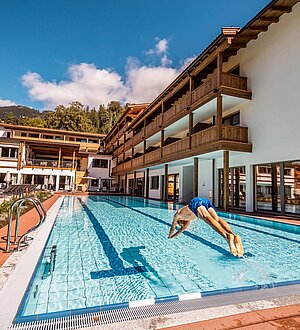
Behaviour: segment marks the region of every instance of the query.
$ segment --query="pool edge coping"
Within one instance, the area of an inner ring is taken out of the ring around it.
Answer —
[[[46,320],[52,320],[57,319],[101,312],[135,308],[138,307],[144,307],[161,304],[198,299],[209,297],[218,296],[220,297],[226,295],[255,291],[273,289],[280,287],[287,287],[295,285],[300,287],[300,280],[293,280],[289,281],[285,281],[261,285],[255,285],[232,288],[224,289],[220,289],[209,291],[197,292],[181,294],[155,298],[151,298],[142,300],[124,302],[80,308],[61,311],[31,315],[15,317],[13,324],[19,324],[31,322],[36,322]]]
[[[5,283],[0,290],[0,328],[3,329],[12,324],[30,282],[46,242],[53,227],[55,220],[64,198],[62,195],[54,203],[47,212],[47,218],[43,225],[39,228],[33,241],[24,253]],[[15,254],[13,254],[7,259],[13,258]]]

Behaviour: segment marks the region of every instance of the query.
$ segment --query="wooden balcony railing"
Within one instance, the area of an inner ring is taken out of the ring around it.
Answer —
[[[139,156],[139,157],[133,159],[132,162],[132,166],[135,167],[143,164],[143,156]]]
[[[156,132],[160,130],[160,128],[163,123],[163,116],[164,115],[160,114],[150,123],[145,127],[145,136],[146,138],[150,136],[156,131]]]
[[[58,160],[38,159],[26,159],[23,163],[24,166],[29,167],[49,168],[56,168],[73,169],[73,162],[72,160],[68,161],[61,161],[59,162]]]
[[[170,156],[168,155],[175,154],[180,151],[187,150],[189,147],[189,138],[185,138],[180,140],[163,147],[163,157]]]
[[[222,140],[239,142],[246,143],[248,142],[248,128],[246,127],[235,126],[227,125],[222,125]]]
[[[153,135],[160,131],[162,126],[167,126],[173,121],[177,120],[186,114],[186,111],[189,106],[196,106],[204,97],[210,93],[212,93],[215,88],[220,88],[224,87],[242,91],[247,91],[247,78],[227,73],[222,73],[222,78],[221,85],[218,86],[217,74],[215,73],[206,79],[200,86],[195,89],[192,93],[188,92],[175,102],[173,106],[162,114],[159,115],[150,123],[138,133],[133,135],[132,139],[125,143],[124,150],[125,151],[129,150],[131,147],[136,145],[143,141],[143,138],[148,138]]]
[[[148,153],[143,156],[140,156],[123,164],[124,168],[120,169],[121,164],[117,168],[113,168],[113,174],[142,168],[155,164],[163,163],[167,161],[181,159],[185,157],[189,157],[195,154],[199,154],[199,150],[203,147],[212,145],[211,151],[215,151],[213,144],[220,141],[248,143],[248,128],[238,126],[222,125],[221,130],[221,136],[219,137],[219,126],[213,126],[196,133],[191,136],[191,149],[189,149],[189,137],[180,140],[163,147],[162,153],[163,153],[161,158],[161,148]]]
[[[145,155],[145,163],[150,163],[155,161],[159,161],[157,160],[161,159],[161,151],[162,150],[159,149],[155,150],[146,154]]]
[[[133,135],[132,140],[132,144],[135,145],[139,144],[143,139],[144,133],[144,129],[141,130],[141,131]]]

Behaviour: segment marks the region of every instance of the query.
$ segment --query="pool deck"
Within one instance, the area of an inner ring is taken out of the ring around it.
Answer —
[[[300,304],[296,301],[290,301],[289,305],[280,307],[263,309],[227,316],[218,317],[214,316],[204,320],[197,321],[197,317],[192,318],[188,317],[183,318],[179,318],[176,325],[165,327],[154,327],[157,329],[175,330],[212,329],[242,329],[246,330],[257,329],[293,329],[300,329]],[[279,215],[269,215],[261,213],[251,213],[241,212],[237,210],[230,210],[233,212],[252,217],[259,218],[291,224],[300,225],[300,219]],[[21,216],[20,229],[20,234],[22,234],[32,226],[38,222],[38,215],[34,209]],[[12,253],[4,253],[6,242],[4,238],[7,232],[7,226],[0,229],[0,268]],[[56,194],[43,203],[44,206],[47,212],[62,194]],[[113,329],[111,326],[107,325],[107,329]],[[100,328],[106,330],[106,326]],[[126,325],[124,329],[127,329]]]
[[[20,221],[19,234],[21,235],[25,233],[28,229],[35,225],[36,225],[39,220],[39,216],[34,208],[25,213],[20,217]],[[6,226],[0,229],[0,268],[10,256],[13,253],[7,253],[5,252],[6,244],[7,228],[7,224]],[[59,197],[59,195],[54,195],[47,200],[43,202],[44,208],[45,206],[45,208],[47,212],[50,208],[56,201]],[[12,234],[14,231],[14,227],[15,221],[13,221],[13,223]],[[14,237],[13,235],[12,238]]]
[[[161,328],[167,330],[195,330],[218,329],[250,329],[259,329],[263,330],[274,329],[291,329],[300,329],[300,304],[296,304],[294,305],[272,308],[244,313],[218,318],[216,318],[204,321],[185,324],[171,327]]]

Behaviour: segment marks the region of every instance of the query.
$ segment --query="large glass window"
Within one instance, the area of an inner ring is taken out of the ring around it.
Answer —
[[[1,157],[10,158],[17,158],[18,154],[18,150],[17,148],[3,147],[1,149]]]
[[[246,198],[246,186],[245,167],[240,167],[229,168],[229,206],[237,208],[245,208]],[[220,169],[219,176],[219,193],[220,191],[219,198],[219,206],[223,206],[223,169]]]
[[[300,214],[300,161],[296,161],[292,162],[284,162],[284,190],[285,208],[285,212],[291,213],[295,213]]]
[[[108,168],[108,160],[106,159],[93,159],[92,163],[92,167],[97,168]]]
[[[281,201],[280,178],[280,166],[278,163],[266,164],[256,166],[256,210],[267,210],[275,212],[281,211]]]

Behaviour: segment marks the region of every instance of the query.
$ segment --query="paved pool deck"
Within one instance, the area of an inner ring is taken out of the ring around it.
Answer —
[[[234,315],[197,322],[189,323],[176,326],[160,328],[166,330],[207,330],[220,329],[227,330],[231,329],[256,330],[273,330],[277,329],[284,330],[284,329],[295,330],[300,329],[300,304],[296,304],[294,305],[286,306],[261,310]]]
[[[33,226],[37,224],[39,220],[39,217],[35,209],[33,208],[26,213],[21,216],[20,219],[19,235],[22,235],[29,229]],[[6,226],[0,229],[0,267],[5,263],[12,253],[7,253],[5,252],[6,244],[7,228],[7,224]],[[47,212],[56,201],[59,197],[59,195],[54,195],[47,200],[43,202],[44,208],[45,206],[45,208]],[[14,233],[15,223],[13,220],[13,224],[12,233]],[[13,234],[12,236],[12,240],[14,238]],[[15,245],[10,246],[13,248],[14,246]]]

